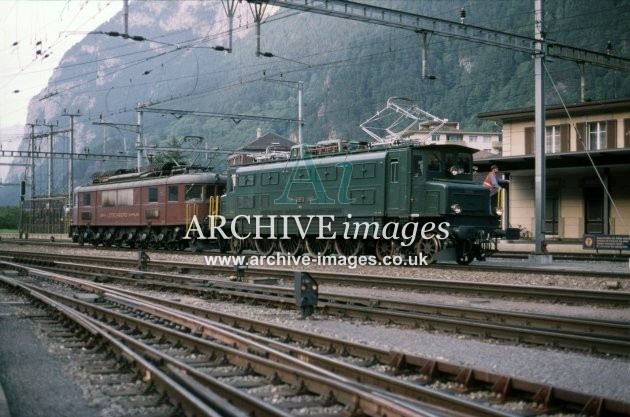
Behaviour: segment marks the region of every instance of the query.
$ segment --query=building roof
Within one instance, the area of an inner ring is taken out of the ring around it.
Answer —
[[[287,139],[272,132],[270,132],[261,136],[254,141],[250,143],[239,149],[239,151],[254,152],[265,152],[267,148],[275,144],[279,145],[274,148],[277,150],[289,150],[293,146],[297,144]]]
[[[630,98],[625,98],[621,99],[583,102],[567,105],[566,108],[572,117],[590,114],[597,114],[624,111],[630,111]],[[534,115],[535,107],[528,107],[517,109],[479,113],[477,117],[481,119],[490,120],[499,120],[505,122],[512,122],[534,120],[535,114]],[[547,118],[558,118],[567,116],[564,106],[560,105],[547,105],[545,114]]]
[[[630,155],[630,148],[618,148],[593,151],[577,151],[547,154],[545,160],[546,169],[553,168],[580,167],[591,166],[591,159],[597,167],[614,166],[627,166]],[[491,153],[489,156],[474,157],[474,164],[478,166],[481,170],[488,170],[491,165],[496,164],[500,166],[502,171],[534,169],[535,159],[533,154],[525,155],[502,157]]]

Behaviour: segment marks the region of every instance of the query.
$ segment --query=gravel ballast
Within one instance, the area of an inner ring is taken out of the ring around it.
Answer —
[[[627,402],[630,398],[630,360],[616,357],[564,351],[543,347],[515,345],[494,340],[483,340],[470,337],[348,320],[316,314],[312,320],[300,320],[299,311],[273,309],[255,306],[205,300],[166,294],[162,297],[176,298],[188,303],[231,314],[269,322],[279,325],[381,348],[405,352],[447,362],[507,375],[522,379]],[[347,288],[326,286],[321,292],[346,292],[363,297],[375,297],[394,298],[407,301],[440,303],[493,309],[623,321],[630,325],[630,307],[611,308],[600,306],[565,305],[547,302],[535,302],[444,294],[421,293],[367,288]],[[578,288],[593,290],[607,289],[605,279],[592,277],[526,273],[518,274],[501,274],[484,271],[466,271],[456,272],[434,268],[357,268],[349,273],[391,275],[429,279],[441,279],[555,287]],[[205,264],[203,255],[148,252],[152,260],[180,261],[184,263]],[[610,267],[611,272],[627,271],[628,265],[624,263],[590,262],[580,263],[569,262],[566,266],[583,270],[605,270]],[[89,250],[91,256],[112,256],[137,259],[136,251],[113,251]],[[75,254],[79,250],[43,248],[35,246],[32,251]],[[628,280],[622,279],[620,292],[630,292]]]

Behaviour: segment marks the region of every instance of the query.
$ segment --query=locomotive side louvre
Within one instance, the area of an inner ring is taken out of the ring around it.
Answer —
[[[347,215],[352,214],[352,220],[364,221],[384,218],[386,209],[386,179],[385,170],[387,151],[371,152],[299,159],[292,159],[276,162],[235,167],[228,171],[228,186],[226,195],[222,202],[222,213],[226,218],[231,219],[238,215],[245,216],[262,215],[265,222],[267,216],[299,216],[304,219],[308,216],[334,216],[331,232],[343,232],[343,222],[348,220]],[[241,221],[238,229],[244,233],[256,233],[255,224]],[[319,234],[318,225],[313,222],[308,226],[305,221],[304,228],[308,234]],[[283,220],[275,217],[277,235],[285,234]],[[295,234],[299,232],[297,225],[293,222],[288,222],[287,234]],[[262,234],[271,229],[264,227]]]

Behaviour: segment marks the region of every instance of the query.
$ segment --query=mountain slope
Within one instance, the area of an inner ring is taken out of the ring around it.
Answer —
[[[137,124],[136,106],[141,102],[154,108],[269,117],[276,121],[241,120],[237,117],[212,118],[144,112],[144,137],[149,145],[165,144],[188,135],[203,136],[209,148],[236,149],[255,139],[256,128],[295,138],[298,124],[281,119],[298,119],[297,81],[304,83],[304,139],[308,144],[330,137],[352,138],[365,137],[357,126],[383,107],[389,97],[402,96],[416,100],[426,110],[438,116],[461,122],[464,129],[498,129],[476,120],[476,113],[533,105],[533,60],[527,54],[434,36],[429,39],[428,71],[435,79],[421,78],[421,37],[416,33],[312,14],[267,8],[261,32],[261,52],[271,53],[274,57],[256,57],[256,38],[249,5],[241,2],[234,20],[233,52],[229,54],[211,49],[216,45],[227,46],[227,21],[220,1],[131,1],[129,34],[145,37],[143,42],[100,34],[90,34],[68,51],[46,89],[30,103],[29,119],[59,120],[61,126],[69,124],[62,111],[80,112],[76,127],[77,152],[87,149],[92,153],[135,153],[134,127],[109,127],[93,124],[100,120],[113,124]],[[547,38],[574,46],[603,51],[610,39],[617,55],[630,56],[625,22],[630,18],[630,4],[620,1],[559,0],[545,3]],[[401,1],[374,2],[374,4],[457,21],[462,5],[467,9],[466,23],[533,37],[533,1]],[[580,69],[574,62],[547,62],[546,95],[547,103],[559,103],[558,89],[565,103],[579,101]],[[608,99],[630,96],[630,78],[625,74],[586,66],[587,92],[590,99]],[[132,159],[129,164],[106,162],[77,162],[75,184],[83,183],[96,171],[135,165]],[[56,193],[64,194],[66,163],[55,161]],[[99,28],[97,32],[121,31],[121,14]],[[39,184],[46,184],[44,164],[36,170],[36,194],[44,193]],[[223,168],[226,155],[217,154],[214,160],[202,162]],[[55,146],[66,146],[67,140],[58,136]],[[23,175],[24,168],[14,168],[13,176]]]

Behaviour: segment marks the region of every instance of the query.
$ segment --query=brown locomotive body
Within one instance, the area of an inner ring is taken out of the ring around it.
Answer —
[[[210,214],[216,214],[219,196],[224,193],[226,177],[213,172],[197,171],[187,168],[169,169],[142,173],[128,173],[99,178],[93,184],[76,188],[74,194],[72,239],[81,244],[87,243],[106,246],[125,246],[143,248],[159,248],[182,249],[182,237],[186,232],[186,228],[195,214],[198,219],[205,219]]]

